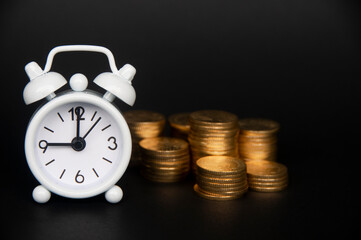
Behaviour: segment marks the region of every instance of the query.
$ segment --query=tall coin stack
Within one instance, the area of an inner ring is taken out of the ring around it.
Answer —
[[[173,137],[180,138],[186,140],[188,139],[188,135],[190,130],[189,117],[190,113],[186,112],[184,113],[177,113],[172,115],[168,117],[168,121],[171,128],[171,136]]]
[[[246,169],[246,164],[241,160],[239,158],[223,156],[208,156],[199,159],[196,164],[197,166],[197,175],[196,180],[197,182],[194,186],[194,191],[202,197],[213,200],[226,200],[235,199],[241,197],[248,189]]]
[[[239,122],[240,129],[239,140],[239,153],[241,158],[246,161],[259,160],[277,161],[277,133],[280,127],[278,123],[272,120],[265,119],[251,118],[246,119],[241,119]]]
[[[238,153],[237,142],[239,129],[237,116],[228,112],[216,110],[202,110],[191,113],[189,117],[190,125],[190,131],[188,138],[191,147],[192,163],[192,169],[195,174],[196,172],[196,161],[200,158],[206,156],[228,156],[237,157]]]
[[[145,139],[141,140],[139,144],[141,151],[142,155],[141,168],[141,173],[146,179],[157,182],[175,182],[183,180],[189,173],[190,167],[189,144],[184,140],[176,138],[164,137],[160,137],[156,138]]]
[[[247,166],[247,170],[248,178],[249,188],[255,191],[264,192],[275,192],[280,191],[286,188],[288,184],[288,174],[287,167],[280,163],[269,161],[259,160],[261,161],[252,161],[246,162]]]
[[[129,126],[132,138],[132,154],[130,162],[130,167],[139,166],[141,161],[141,155],[139,145],[139,143],[142,139],[158,137],[163,133],[166,121],[165,115],[156,112],[145,110],[132,110],[124,113],[124,117]]]

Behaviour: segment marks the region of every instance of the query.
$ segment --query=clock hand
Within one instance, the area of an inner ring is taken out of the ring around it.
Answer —
[[[72,143],[47,143],[47,146],[72,146]]]
[[[98,123],[101,119],[101,117],[98,118],[98,119],[91,127],[83,137],[84,140],[87,136],[93,129]]]
[[[82,116],[81,115],[83,114],[84,110],[83,108],[79,106],[80,107],[76,107],[75,109],[75,113],[77,117],[76,120],[76,138],[79,138],[80,136],[80,121],[85,119],[80,117]],[[82,109],[82,112],[81,111]]]

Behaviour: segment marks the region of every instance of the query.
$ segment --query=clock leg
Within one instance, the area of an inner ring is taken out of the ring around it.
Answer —
[[[43,185],[38,185],[38,186],[34,188],[32,195],[35,202],[36,201],[38,203],[44,203],[48,202],[51,196],[50,190],[49,192],[45,187],[41,186]]]
[[[111,203],[117,203],[121,200],[123,196],[123,192],[121,188],[119,186],[115,185],[112,187],[107,191],[106,190],[105,196],[106,200]]]

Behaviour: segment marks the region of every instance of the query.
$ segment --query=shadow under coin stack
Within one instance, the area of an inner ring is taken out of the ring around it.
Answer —
[[[139,142],[143,139],[152,138],[157,137],[163,134],[164,129],[166,121],[166,119],[164,115],[156,112],[144,110],[131,110],[123,113],[125,119],[129,126],[132,138],[132,154],[131,159],[129,165],[130,167],[139,166],[141,161],[141,155],[139,146]]]
[[[171,136],[174,137],[183,139],[187,141],[188,141],[188,136],[190,129],[189,121],[189,117],[190,113],[179,113],[169,116],[168,121],[171,128]]]
[[[246,169],[246,164],[241,160],[239,158],[223,156],[208,156],[199,159],[196,164],[197,166],[197,174],[196,178],[197,184],[194,185],[194,191],[203,198],[214,200],[229,200],[239,198],[248,191],[248,187]]]
[[[252,161],[246,162],[247,166],[247,170],[248,178],[249,188],[255,191],[264,192],[275,192],[280,191],[286,188],[288,184],[288,174],[287,167],[280,163],[269,161],[259,160],[261,161]]]
[[[216,110],[204,110],[191,113],[189,117],[190,125],[190,132],[188,138],[191,147],[192,163],[192,171],[196,174],[196,161],[200,158],[206,156],[227,156],[238,157],[238,153],[237,142],[239,129],[237,116],[228,112]]]
[[[190,169],[190,164],[189,147],[188,143],[184,140],[176,138],[164,137],[159,137],[157,138],[143,139],[139,144],[141,151],[142,155],[141,168],[141,173],[146,179],[157,182],[175,182],[183,180],[188,174]]]
[[[259,160],[277,161],[277,133],[279,129],[279,124],[274,121],[266,119],[249,118],[247,119],[241,119],[239,122],[240,129],[239,140],[239,152],[241,159],[246,161]]]

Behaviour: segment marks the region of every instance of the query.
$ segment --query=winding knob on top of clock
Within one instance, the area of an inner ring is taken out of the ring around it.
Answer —
[[[66,79],[60,74],[55,72],[50,72],[44,73],[40,66],[35,62],[30,62],[25,66],[25,70],[30,80],[30,81],[25,87],[23,92],[23,96],[24,100],[27,105],[42,99],[52,94],[67,83]]]
[[[134,89],[131,83],[136,73],[136,69],[130,64],[125,64],[118,72],[114,73],[108,72],[102,73],[94,79],[94,83],[108,91],[104,96],[108,96],[105,98],[111,101],[114,98],[109,95],[113,96],[113,95],[128,104],[132,106],[134,103],[136,98],[136,94]]]

